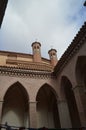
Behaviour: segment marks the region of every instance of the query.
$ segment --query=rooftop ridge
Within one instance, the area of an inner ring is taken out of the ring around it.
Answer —
[[[86,38],[86,22],[84,22],[84,24],[80,29],[76,35],[71,43],[61,57],[54,69],[54,72],[55,74],[59,72],[64,68],[65,64],[69,63],[68,62],[71,58],[77,51],[78,49],[79,51],[79,49],[84,42],[83,42]]]

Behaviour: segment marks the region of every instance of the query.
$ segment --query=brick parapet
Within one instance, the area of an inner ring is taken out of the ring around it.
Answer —
[[[21,61],[9,59],[8,60],[7,58],[6,63],[8,66],[14,65],[13,66],[22,68],[26,68],[34,70],[43,70],[50,71],[50,73],[53,69],[52,66],[44,63],[31,62]]]

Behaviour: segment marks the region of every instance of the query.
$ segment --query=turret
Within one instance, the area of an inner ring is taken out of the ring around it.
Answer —
[[[54,49],[50,49],[48,52],[50,58],[51,64],[53,67],[56,65],[58,60],[57,59],[57,51]]]
[[[36,42],[32,43],[33,56],[33,61],[36,62],[41,62],[41,44],[39,42]]]

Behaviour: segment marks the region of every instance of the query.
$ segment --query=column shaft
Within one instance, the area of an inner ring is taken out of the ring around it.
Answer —
[[[75,94],[75,97],[78,110],[79,114],[80,122],[82,127],[85,127],[86,125],[86,119],[84,109],[82,98],[83,92],[83,86],[76,86],[73,90]]]
[[[29,102],[29,106],[30,118],[30,128],[37,128],[37,115],[36,106],[36,102]]]
[[[59,116],[60,120],[61,128],[71,128],[72,127],[71,122],[70,116],[69,113],[68,106],[66,101],[59,101],[58,106]]]
[[[2,113],[3,101],[0,101],[0,122],[1,124]]]

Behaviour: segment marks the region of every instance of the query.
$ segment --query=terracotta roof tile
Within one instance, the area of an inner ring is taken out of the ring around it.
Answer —
[[[68,47],[67,49],[62,56],[58,62],[55,68],[54,69],[55,74],[62,70],[63,67],[64,69],[65,64],[68,63],[69,59],[71,59],[71,58],[77,51],[76,47],[77,49],[78,47],[78,51],[79,49],[82,45],[84,42],[81,40],[84,39],[85,41],[86,37],[86,21],[83,26],[81,28],[77,35],[76,35],[74,39]]]

